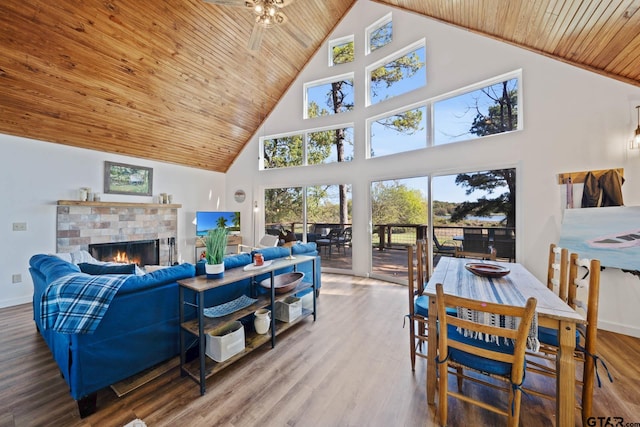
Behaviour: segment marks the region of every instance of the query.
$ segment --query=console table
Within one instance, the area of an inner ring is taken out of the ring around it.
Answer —
[[[276,336],[310,315],[316,321],[316,260],[315,256],[297,255],[294,259],[282,258],[273,260],[271,264],[262,268],[245,271],[242,267],[226,270],[222,279],[208,279],[204,275],[178,281],[179,287],[180,317],[180,365],[181,373],[189,376],[200,385],[201,396],[206,393],[206,379],[244,356],[270,340],[273,348],[276,344]],[[271,310],[271,327],[269,333],[261,335],[251,331],[245,331],[245,349],[239,353],[222,362],[217,362],[205,356],[206,334],[214,334],[226,327],[229,323],[250,315],[258,309],[266,307]],[[252,286],[257,286],[255,278],[266,273],[270,274],[271,285],[270,294],[258,296],[258,301],[251,305],[225,316],[217,318],[208,318],[204,316],[204,309],[205,293],[215,288],[230,285],[239,281],[248,279],[252,281]],[[275,319],[275,301],[285,298],[310,287],[313,289],[313,311],[303,309],[302,315],[292,322],[280,322]],[[312,261],[313,281],[311,285],[302,281],[297,287],[289,292],[276,295],[274,285],[275,270],[293,266],[295,271],[297,264]],[[199,346],[199,357],[190,362],[186,362],[186,353],[188,349],[185,334],[192,337]],[[185,320],[185,306],[192,306],[196,308],[197,316],[192,320]],[[185,289],[193,290],[195,294],[195,301],[185,301]]]

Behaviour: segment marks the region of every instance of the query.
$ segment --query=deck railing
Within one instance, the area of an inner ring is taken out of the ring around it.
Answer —
[[[495,246],[498,252],[498,257],[515,259],[515,229],[511,227],[471,227],[448,225],[433,226],[435,237],[440,245],[449,246],[455,245],[459,246],[464,244],[464,238],[465,230],[474,230],[481,235],[486,237],[489,246]],[[410,245],[414,244],[417,239],[427,238],[429,227],[425,224],[413,224],[392,223],[388,224],[377,224],[372,227],[372,246],[380,251],[387,249],[403,249]],[[282,228],[293,231],[301,237],[304,228],[302,223],[295,223],[283,224],[267,224],[267,231]],[[343,228],[352,225],[348,224],[341,225],[337,223],[321,223],[308,225],[308,233],[312,233],[319,227],[324,229],[337,228]]]

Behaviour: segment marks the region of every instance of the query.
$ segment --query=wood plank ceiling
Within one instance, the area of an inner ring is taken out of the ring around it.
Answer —
[[[356,0],[297,0],[283,9],[290,21],[282,26],[268,29],[259,52],[246,49],[253,23],[251,13],[243,7],[219,6],[196,0],[58,0],[54,2],[35,0],[3,0],[0,4],[0,133],[222,172],[227,169],[298,74]],[[373,0],[423,15],[541,53],[640,87],[640,0],[581,1],[577,0]]]

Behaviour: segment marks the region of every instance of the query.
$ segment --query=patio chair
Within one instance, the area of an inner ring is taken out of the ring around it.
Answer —
[[[447,425],[448,407],[448,396],[456,398],[507,417],[509,426],[517,426],[519,422],[520,404],[522,391],[521,386],[524,379],[525,357],[527,338],[535,312],[537,302],[535,298],[528,298],[525,307],[485,302],[444,294],[443,285],[436,283],[436,304],[439,327],[437,364],[439,381],[438,413],[440,425]],[[462,393],[461,377],[508,393],[508,400],[498,407],[494,401],[476,399]],[[476,321],[486,316],[456,316],[446,313],[447,308],[455,308],[463,313],[468,311],[474,313],[481,312],[514,318],[517,330]],[[448,379],[449,372],[459,377],[457,392],[449,390]],[[484,379],[481,375],[499,379],[510,384],[506,387]],[[499,343],[474,338],[473,334],[485,334],[496,339]],[[478,373],[472,377],[464,373],[463,368]]]
[[[247,248],[249,253],[252,250],[265,248],[278,246],[279,238],[280,237],[268,234],[265,234],[259,242],[257,246],[253,246],[241,244],[238,245],[238,253],[244,252],[242,248]]]
[[[462,246],[463,250],[467,252],[480,253],[489,253],[489,238],[488,234],[484,234],[484,229],[480,228],[463,228],[463,242]]]
[[[346,227],[339,236],[338,238],[338,242],[336,244],[339,253],[340,248],[342,247],[344,253],[346,254],[346,248],[347,246],[351,246],[352,236],[352,227]]]
[[[491,230],[493,235],[493,242],[492,247],[496,249],[496,256],[499,258],[507,258],[511,262],[515,261],[515,234],[513,230],[508,228],[497,228]]]
[[[435,247],[434,250],[434,254],[441,255],[448,255],[453,256],[455,252],[457,246],[454,244],[449,244],[448,245],[449,241],[442,243],[439,242],[438,238],[434,232],[433,237],[433,242]]]
[[[326,254],[327,252],[327,247],[329,255],[331,255],[332,249],[333,246],[338,244],[340,236],[342,232],[340,228],[332,228],[327,236],[317,239],[316,240],[316,244],[319,252],[323,246]]]
[[[496,248],[492,248],[490,252],[476,252],[466,251],[462,248],[456,247],[454,254],[455,258],[471,258],[485,260],[496,260],[497,252]]]

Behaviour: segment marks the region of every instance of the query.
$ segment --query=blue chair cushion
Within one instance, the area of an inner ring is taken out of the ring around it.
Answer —
[[[538,338],[541,343],[550,345],[555,346],[559,346],[558,333],[557,329],[542,327],[538,327]],[[579,347],[580,334],[577,329],[575,333],[576,337],[576,347]]]
[[[479,371],[496,375],[509,376],[511,372],[511,363],[496,361],[475,355],[453,348],[449,348],[449,356],[450,360]],[[452,325],[448,325],[448,340],[452,340],[468,344],[473,346],[491,350],[507,354],[513,354],[514,350],[514,346],[510,343],[505,343],[502,338],[498,344],[470,337],[466,337],[461,333],[457,332],[456,327]]]
[[[428,311],[429,297],[425,295],[421,295],[416,298],[414,302],[414,312],[418,315],[420,315],[428,318]],[[457,312],[456,308],[452,307],[447,307],[446,312],[448,315],[457,316]]]
[[[422,295],[416,298],[414,302],[414,312],[419,315],[426,317],[428,317],[428,308],[429,300],[428,296]]]

